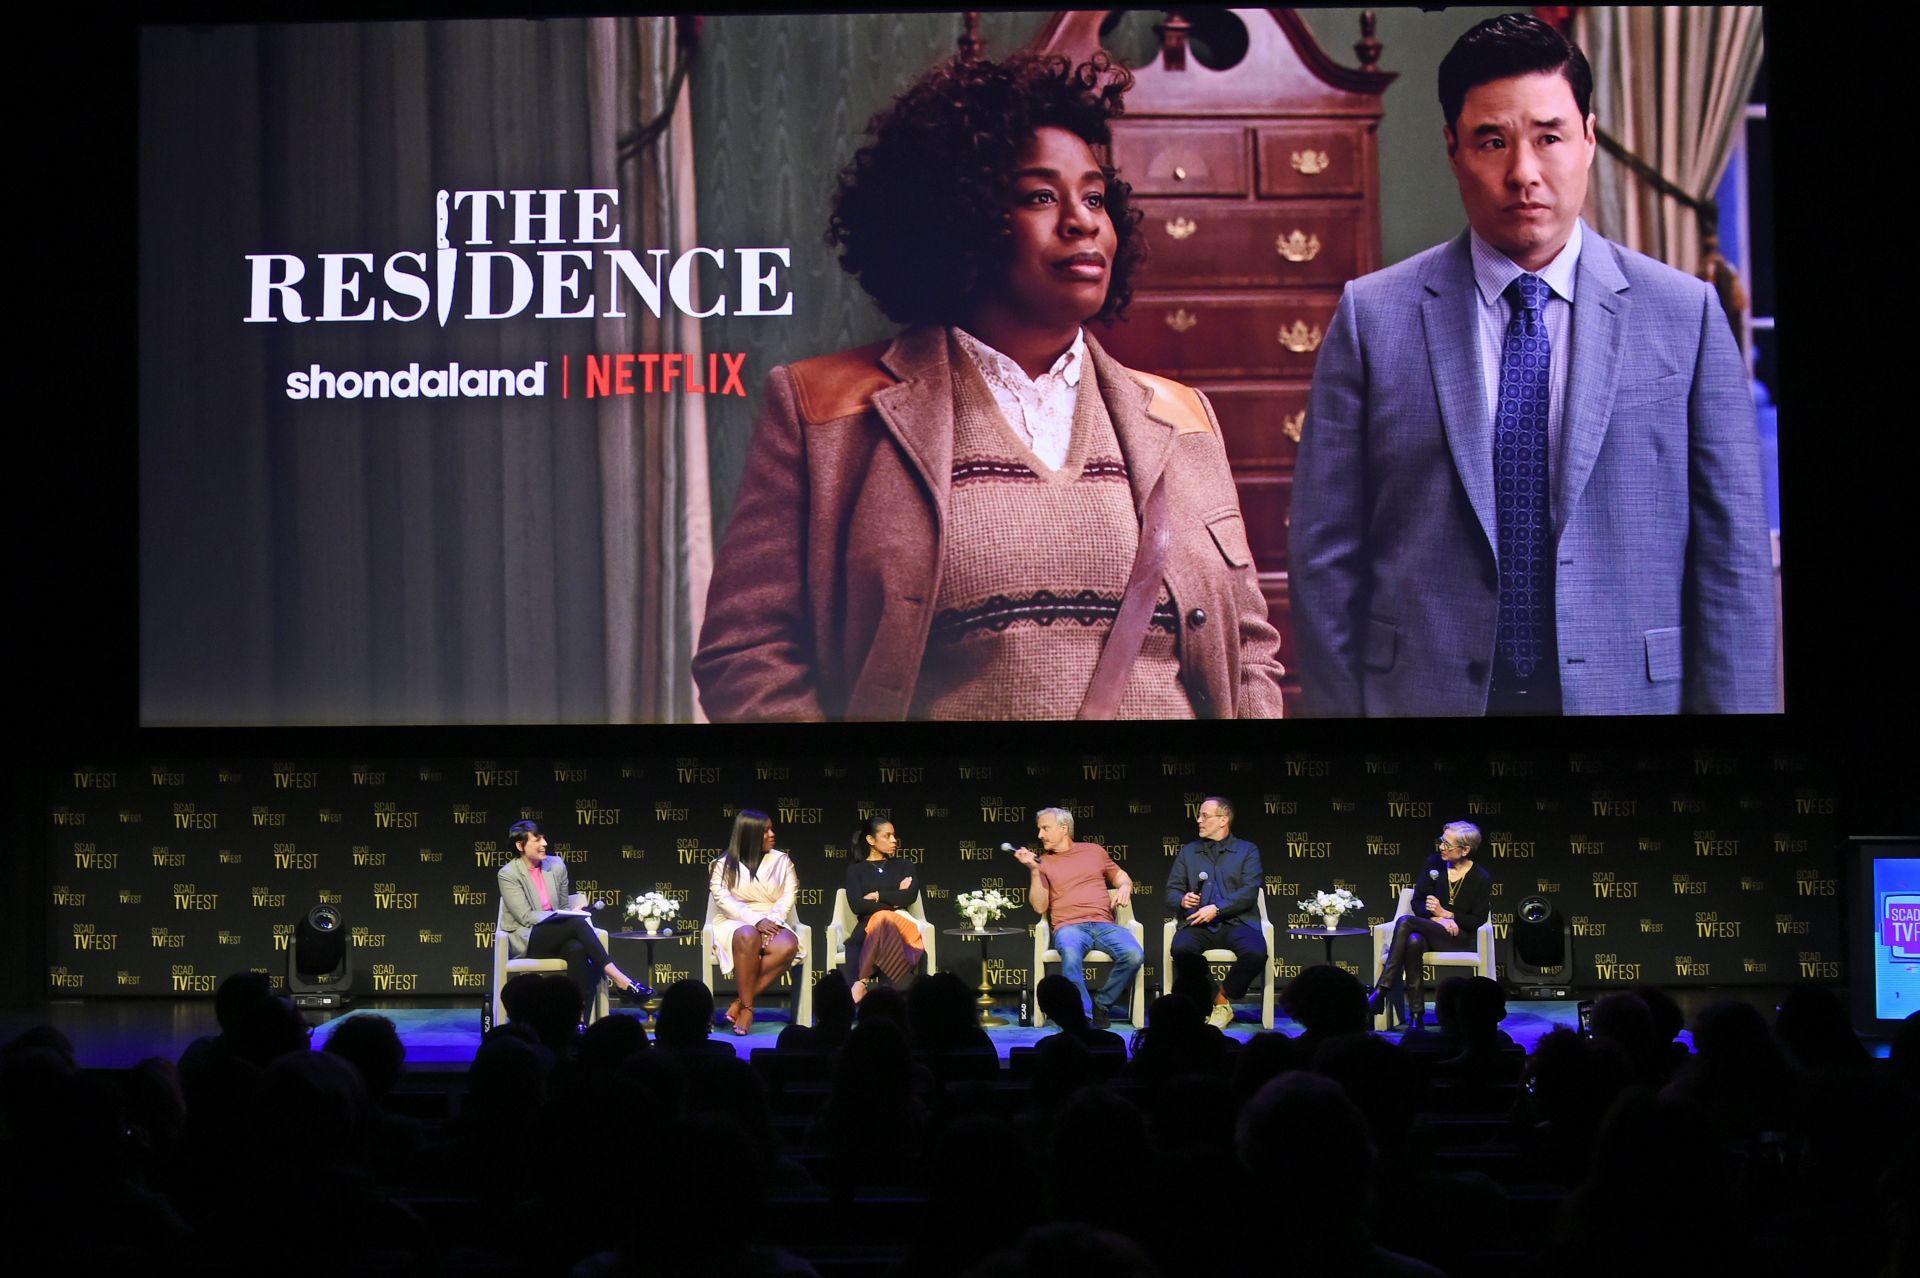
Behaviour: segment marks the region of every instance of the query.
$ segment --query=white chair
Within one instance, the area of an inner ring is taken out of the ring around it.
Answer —
[[[796,909],[786,924],[796,937],[799,948],[786,976],[788,980],[798,983],[792,995],[792,1023],[809,1025],[813,1024],[812,987],[812,948],[810,927],[799,920]],[[719,1003],[719,993],[714,984],[713,924],[717,914],[713,897],[710,892],[701,933],[702,980]]]
[[[1267,957],[1264,967],[1261,1024],[1267,1030],[1273,1029],[1275,999],[1274,930],[1269,918],[1264,887],[1256,896],[1259,915],[1259,927],[1267,948]],[[1161,970],[1163,991],[1171,988],[1172,981],[1171,960],[1171,946],[1182,919],[1167,919],[1163,929],[1163,960]],[[1211,948],[1204,951],[1204,956],[1209,963],[1231,963],[1236,957],[1232,951],[1224,948]]]
[[[565,974],[568,969],[566,961],[558,957],[544,958],[511,957],[503,902],[497,911],[494,938],[491,993],[492,1013],[491,1026],[505,1024],[507,1019],[501,997],[501,989],[510,977],[525,972],[554,972]],[[610,999],[607,980],[598,981],[594,1002],[587,1010],[587,1020],[591,1023],[610,1014]],[[595,933],[604,949],[610,939],[606,931],[596,928]]]
[[[833,914],[827,930],[828,951],[825,957],[825,968],[829,970],[846,964],[846,940],[864,926],[859,916],[853,912],[845,888],[837,889]],[[923,896],[916,894],[914,901],[903,912],[914,920],[922,932],[927,975],[937,972],[936,953],[937,932],[925,917]],[[850,983],[857,973],[848,973]]]
[[[1033,972],[1033,1020],[1035,1027],[1044,1027],[1048,1020],[1039,1009],[1037,986],[1048,965],[1061,963],[1061,953],[1052,946],[1052,930],[1047,919],[1043,916],[1035,926]],[[1130,900],[1115,899],[1110,890],[1116,924],[1126,928],[1141,947],[1144,955],[1144,927],[1134,918]],[[1137,1027],[1145,1024],[1145,968],[1144,961],[1133,980],[1131,1023]],[[1092,949],[1085,956],[1087,961],[1112,961],[1113,956],[1100,949]]]
[[[1438,969],[1472,969],[1472,973],[1497,980],[1494,928],[1490,917],[1476,932],[1476,947],[1471,950],[1424,952],[1427,967]],[[1396,913],[1391,920],[1373,926],[1374,951],[1372,969],[1372,984],[1377,985],[1390,947],[1395,920],[1412,913],[1413,887],[1401,888]],[[1396,1000],[1391,1000],[1375,1018],[1375,1030],[1387,1030],[1393,1022]]]

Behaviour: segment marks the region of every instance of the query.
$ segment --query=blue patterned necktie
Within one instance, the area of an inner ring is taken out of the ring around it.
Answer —
[[[1546,574],[1550,531],[1547,507],[1548,467],[1547,446],[1551,360],[1544,308],[1550,289],[1537,275],[1521,274],[1506,290],[1515,305],[1502,348],[1494,442],[1499,582],[1497,653],[1501,664],[1522,680],[1531,678],[1544,656],[1544,637],[1550,603]]]

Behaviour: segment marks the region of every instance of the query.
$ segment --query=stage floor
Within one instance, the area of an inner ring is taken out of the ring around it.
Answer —
[[[91,1068],[124,1068],[154,1055],[175,1061],[194,1038],[217,1032],[211,999],[108,998],[53,1001],[41,1008],[0,1010],[0,1043],[37,1024],[52,1024],[72,1040],[80,1066]],[[414,1000],[363,1000],[348,1012],[314,1020],[313,1044],[320,1048],[344,1016],[373,1012],[394,1020],[407,1050],[409,1068],[426,1071],[464,1070],[477,1052],[481,1035],[480,1008],[475,1000],[418,999]],[[1576,1026],[1577,1001],[1514,1001],[1510,1001],[1503,1029],[1529,1051],[1541,1037],[1556,1027]],[[714,1039],[730,1043],[742,1058],[755,1049],[772,1047],[788,1016],[783,1005],[763,1009],[748,1036],[734,1036],[723,1022],[715,1028]],[[1033,1045],[1054,1031],[1010,1025],[987,1030],[1003,1060],[1013,1047]],[[1240,1018],[1227,1032],[1244,1041],[1260,1031],[1257,1005],[1240,1009]],[[1275,1029],[1291,1035],[1301,1032],[1298,1025],[1277,1014]],[[1114,1031],[1130,1036],[1133,1026],[1116,1021]],[[1393,1030],[1386,1037],[1398,1039],[1403,1031]],[[616,1015],[638,1015],[634,1011],[616,1010]]]

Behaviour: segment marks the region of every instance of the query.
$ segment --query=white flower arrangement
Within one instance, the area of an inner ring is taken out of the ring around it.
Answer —
[[[982,889],[960,893],[955,896],[955,903],[961,913],[971,918],[975,916],[990,920],[996,920],[1013,907],[1013,900],[997,889]]]
[[[1364,902],[1347,888],[1338,888],[1331,892],[1317,890],[1311,899],[1298,901],[1298,906],[1303,911],[1312,914],[1336,916],[1364,908]]]
[[[680,911],[680,903],[676,900],[659,892],[651,891],[629,900],[625,908],[625,915],[647,924],[647,931],[656,930],[668,920],[677,917]]]

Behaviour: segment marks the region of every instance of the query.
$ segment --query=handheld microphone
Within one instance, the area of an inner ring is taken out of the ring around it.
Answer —
[[[1205,898],[1209,874],[1205,869],[1198,872],[1195,894],[1201,898],[1200,905],[1195,909],[1204,907],[1206,903]]]

